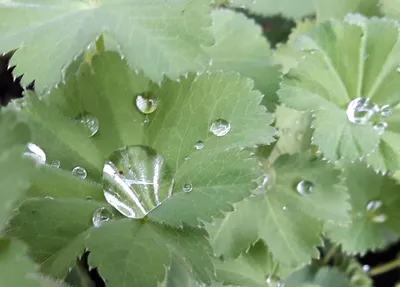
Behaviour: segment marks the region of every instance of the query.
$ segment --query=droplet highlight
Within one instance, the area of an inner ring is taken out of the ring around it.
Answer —
[[[312,194],[313,193],[314,185],[311,181],[303,180],[297,184],[296,189],[298,193],[304,196],[308,196]]]
[[[348,106],[346,112],[348,120],[353,123],[356,124],[364,125],[369,124],[371,119],[374,115],[379,110],[378,106],[372,103],[369,99],[365,99],[365,98],[360,97],[351,101]]]
[[[51,167],[55,168],[59,168],[60,166],[60,161],[56,160],[54,160],[50,162],[49,165]]]
[[[376,132],[380,135],[384,134],[385,130],[387,129],[388,125],[386,122],[380,122],[376,123],[373,127]]]
[[[105,207],[101,207],[94,212],[92,218],[92,222],[95,227],[99,227],[103,225],[106,222],[113,220],[114,216],[114,214],[109,209]]]
[[[103,187],[104,195],[108,203],[117,209],[123,215],[130,218],[142,218],[147,215],[150,211],[162,204],[166,200],[172,196],[174,183],[171,170],[167,165],[163,157],[150,147],[138,145],[134,145],[120,149],[112,153],[106,162],[103,168]]]
[[[200,140],[196,142],[194,146],[196,150],[200,150],[204,148],[204,146],[205,146],[203,141]]]
[[[27,145],[27,149],[28,151],[24,153],[24,157],[25,156],[31,159],[37,163],[35,164],[42,165],[46,163],[46,155],[44,151],[37,145],[32,143],[28,143]]]
[[[279,279],[275,276],[268,276],[266,280],[267,286],[270,287],[282,287],[284,286]]]
[[[187,192],[191,192],[193,190],[193,186],[189,183],[187,183],[183,185],[183,191],[189,193]]]
[[[83,127],[89,136],[89,137],[93,137],[99,130],[99,120],[95,117],[89,114],[84,114],[76,119],[76,123],[82,127]]]
[[[227,121],[223,119],[219,118],[213,122],[212,123],[210,127],[210,132],[216,136],[221,137],[227,135],[231,129],[231,124]]]
[[[367,213],[367,215],[371,221],[377,223],[382,223],[386,222],[387,218],[387,216],[383,213],[381,209],[383,204],[382,203],[380,200],[375,200],[368,202],[368,203],[366,207]]]
[[[81,179],[85,179],[87,176],[87,172],[84,168],[77,166],[79,167],[75,167],[72,171],[72,175]]]
[[[380,109],[380,113],[382,117],[388,117],[392,115],[393,111],[392,112],[392,107],[389,105],[383,105]]]
[[[154,112],[157,108],[158,102],[155,98],[151,97],[147,97],[142,95],[137,95],[135,100],[136,106],[140,112],[141,112],[144,114],[150,114]]]

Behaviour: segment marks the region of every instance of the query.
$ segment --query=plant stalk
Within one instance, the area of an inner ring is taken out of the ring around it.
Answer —
[[[398,258],[381,265],[378,266],[371,269],[369,273],[370,276],[374,276],[385,273],[394,269],[400,267],[400,258]]]

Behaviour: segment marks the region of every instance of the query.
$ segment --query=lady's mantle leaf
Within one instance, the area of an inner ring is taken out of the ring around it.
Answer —
[[[0,233],[3,228],[3,226],[14,207],[15,201],[17,201],[23,194],[29,186],[29,178],[34,165],[22,156],[25,150],[25,145],[28,141],[30,137],[30,132],[28,126],[23,122],[17,119],[16,115],[10,111],[0,111]]]
[[[167,80],[160,87],[149,84],[147,79],[131,71],[126,63],[115,53],[105,53],[101,56],[94,57],[91,66],[84,64],[76,75],[74,73],[67,75],[65,84],[61,85],[42,100],[31,97],[33,104],[26,107],[25,112],[31,120],[37,144],[41,146],[49,156],[61,160],[61,167],[70,170],[78,165],[87,169],[89,178],[100,181],[99,172],[103,167],[104,160],[114,151],[122,147],[132,145],[146,145],[156,150],[164,158],[166,163],[173,170],[176,195],[150,214],[153,219],[173,225],[179,225],[183,222],[192,225],[198,225],[198,219],[208,220],[224,211],[232,210],[231,204],[240,200],[249,194],[257,185],[251,181],[262,175],[255,158],[249,158],[250,153],[239,149],[257,144],[270,144],[276,131],[270,125],[274,119],[260,104],[263,95],[253,89],[251,80],[240,78],[238,74],[221,72],[213,74],[189,75],[178,82]],[[91,138],[76,126],[73,119],[85,111],[99,120],[99,132]],[[138,96],[149,94],[158,103],[155,111],[147,115],[140,112],[135,103]],[[210,131],[211,124],[220,118],[230,123],[230,130],[226,135],[218,137]],[[191,193],[182,193],[184,184],[191,184],[193,188]],[[202,141],[205,146],[201,149],[195,149],[197,141]]]
[[[354,253],[364,253],[369,250],[373,250],[384,247],[391,240],[396,237],[394,233],[400,234],[400,186],[390,177],[375,173],[372,169],[365,167],[362,163],[348,164],[345,169],[346,179],[346,183],[350,197],[350,202],[352,206],[351,216],[352,218],[351,223],[347,226],[340,226],[328,224],[327,228],[329,237],[336,242],[340,243],[345,252]]]
[[[294,266],[304,263],[310,262],[311,257],[318,257],[316,246],[322,244],[320,236],[323,222],[347,223],[348,219],[347,213],[349,208],[346,192],[340,184],[339,173],[324,162],[317,160],[306,153],[302,154],[284,155],[277,159],[269,176],[265,193],[237,204],[234,212],[230,213],[222,220],[217,222],[215,226],[207,225],[215,251],[219,255],[227,257],[235,257],[248,248],[250,244],[261,238],[266,242],[268,247],[275,258],[285,265]],[[302,182],[308,184],[311,190],[299,190],[298,186]]]
[[[23,80],[27,83],[36,78],[36,88],[41,92],[45,86],[50,86],[60,80],[61,75],[60,70],[77,56],[98,36],[105,31],[110,32],[120,45],[120,50],[127,58],[131,67],[141,69],[154,81],[161,81],[163,74],[176,79],[181,73],[200,69],[204,67],[207,60],[202,49],[202,45],[209,45],[212,40],[206,29],[211,23],[207,1],[192,0],[187,1],[139,0],[69,1],[24,0],[16,1],[0,1],[0,52],[6,52],[20,47],[12,59],[12,65],[17,64],[16,73],[25,75]]]
[[[255,0],[230,0],[231,5],[237,7],[249,9],[252,12],[269,16],[280,14],[287,18],[293,18],[297,19],[314,13],[314,4],[312,0]]]
[[[316,9],[317,19],[318,22],[323,22],[327,20],[336,19],[342,20],[347,14],[352,13],[359,13],[369,17],[380,16],[381,14],[379,7],[379,0],[350,0],[352,1],[344,0],[331,1],[329,0],[317,0],[319,1],[314,1]]]
[[[277,100],[276,92],[279,85],[279,75],[278,66],[274,63],[270,46],[267,40],[263,37],[261,28],[255,24],[253,20],[248,19],[245,15],[228,10],[217,10],[212,13],[213,23],[211,30],[215,38],[215,44],[207,49],[211,59],[209,70],[214,71],[224,70],[227,71],[237,71],[243,76],[252,78],[255,83],[255,88],[259,90],[265,95],[263,102],[271,112],[274,108]]]
[[[194,229],[177,230],[146,221],[146,222],[126,219],[110,221],[98,228],[93,227],[92,222],[93,213],[105,204],[87,200],[67,199],[53,200],[45,199],[34,199],[26,202],[20,207],[19,212],[11,221],[9,234],[28,242],[32,257],[41,265],[42,270],[57,277],[61,277],[65,275],[68,269],[75,261],[76,257],[86,246],[91,252],[89,259],[89,265],[98,267],[100,273],[111,286],[126,286],[130,284],[137,286],[156,286],[156,282],[161,282],[172,257],[176,256],[185,263],[185,267],[198,280],[208,283],[213,274],[209,248],[204,233]]]
[[[384,19],[366,19],[359,15],[350,15],[345,22],[333,21],[322,24],[310,32],[308,36],[299,37],[295,45],[310,53],[302,61],[285,76],[279,94],[282,101],[287,105],[298,110],[313,111],[315,116],[313,140],[328,159],[333,160],[344,159],[348,161],[352,161],[370,154],[376,149],[380,141],[381,134],[385,135],[385,129],[376,128],[388,124],[387,131],[395,130],[398,125],[396,112],[383,116],[380,109],[386,105],[390,105],[392,109],[400,102],[398,95],[400,75],[397,70],[400,60],[400,43],[398,39],[398,27],[395,22]],[[358,98],[370,99],[372,116],[366,120],[364,124],[358,124],[351,117],[354,105]],[[382,152],[377,155],[383,161],[387,160],[387,153]],[[399,150],[392,146],[394,141],[385,141],[395,153]],[[377,168],[380,164],[375,160],[373,163]]]

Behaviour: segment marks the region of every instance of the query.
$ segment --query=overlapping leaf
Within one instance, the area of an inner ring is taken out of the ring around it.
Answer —
[[[266,193],[237,204],[234,212],[230,213],[222,220],[216,222],[215,226],[207,225],[216,254],[228,257],[237,256],[260,238],[266,242],[271,252],[277,260],[285,265],[294,266],[310,261],[310,257],[318,257],[316,246],[322,243],[320,237],[323,222],[335,221],[337,223],[345,223],[348,219],[348,207],[346,191],[340,186],[339,172],[323,162],[312,157],[307,153],[291,155],[284,155],[278,158],[270,172],[267,187]],[[297,185],[302,181],[307,181],[311,183],[313,192],[308,195],[301,195],[297,190]]]
[[[43,100],[39,100],[34,96],[30,96],[31,105],[27,105],[24,112],[28,117],[35,132],[35,140],[51,158],[60,160],[62,169],[71,170],[76,166],[85,167],[90,178],[99,181],[105,158],[115,150],[128,145],[149,145],[164,157],[167,165],[174,171],[175,187],[176,191],[181,191],[184,184],[191,183],[194,191],[189,194],[178,193],[151,214],[153,219],[173,225],[178,225],[182,222],[197,226],[198,218],[206,220],[232,209],[231,205],[249,194],[257,186],[252,180],[257,179],[261,172],[255,159],[249,158],[249,152],[244,151],[238,152],[238,149],[260,143],[267,144],[273,141],[274,129],[269,126],[273,119],[260,104],[262,97],[260,93],[252,90],[252,82],[232,73],[202,74],[198,76],[191,75],[176,82],[166,80],[161,87],[151,85],[147,79],[132,72],[123,60],[115,53],[106,53],[102,56],[94,58],[91,66],[84,64],[76,77],[74,73],[67,75],[66,84],[61,85]],[[73,119],[83,112],[88,113],[99,120],[99,132],[91,138],[76,126]],[[157,108],[152,114],[144,115],[135,105],[136,95],[148,91],[158,103]],[[220,118],[226,120],[231,128],[227,135],[220,137],[214,136],[210,130],[211,123]],[[200,140],[204,143],[204,149],[196,150],[195,143]]]
[[[385,140],[386,134],[392,132],[397,134],[398,120],[396,107],[399,102],[396,84],[400,75],[397,70],[400,60],[400,45],[398,41],[398,25],[392,21],[374,18],[368,20],[359,15],[350,15],[345,22],[333,21],[322,24],[305,36],[299,38],[296,45],[310,53],[299,64],[286,75],[279,92],[281,100],[288,106],[298,110],[311,111],[315,114],[313,141],[318,146],[326,158],[333,160],[343,159],[347,161],[353,161],[371,154],[376,150],[380,141],[387,145],[384,152],[379,151],[375,159],[371,163],[376,167],[381,167],[380,162],[387,162],[389,153],[397,155],[397,141],[392,136],[390,141]],[[352,100],[362,97],[381,107],[388,104],[394,109],[392,115],[388,117],[384,117],[375,112],[375,118],[363,125],[351,122],[346,115],[346,111]],[[380,121],[388,123],[388,127],[381,140],[380,132],[373,127]],[[384,171],[390,167],[384,166]]]
[[[176,78],[182,73],[202,68],[207,61],[201,46],[211,44],[212,40],[206,28],[211,24],[209,16],[209,9],[207,1],[192,0],[188,1],[141,0],[127,1],[66,1],[62,0],[54,1],[38,0],[33,2],[28,0],[16,1],[0,1],[0,51],[5,52],[21,47],[12,58],[12,63],[17,65],[15,72],[19,74],[25,74],[24,79],[25,83],[36,79],[36,88],[41,91],[44,87],[57,83],[61,77],[60,70],[77,56],[104,31],[110,32],[119,44],[121,52],[125,55],[131,67],[142,69],[153,81],[160,81],[164,74],[172,78]]]
[[[400,212],[398,207],[400,204],[400,187],[394,180],[387,176],[383,176],[374,172],[371,168],[366,167],[360,163],[351,164],[347,165],[345,169],[346,179],[346,183],[350,196],[350,200],[352,207],[351,215],[352,219],[348,226],[333,226],[329,224],[327,228],[330,238],[336,242],[340,243],[344,251],[350,253],[364,253],[369,250],[373,250],[384,247],[388,243],[397,238],[400,233]]]
[[[213,24],[211,28],[212,33],[215,39],[215,44],[207,49],[212,61],[209,70],[214,71],[224,70],[227,71],[237,71],[243,76],[252,78],[255,83],[255,88],[259,90],[265,95],[263,102],[271,112],[274,108],[277,100],[276,92],[278,88],[279,78],[278,68],[273,60],[269,43],[262,34],[261,28],[256,25],[253,20],[246,18],[243,14],[234,12],[229,10],[216,10],[212,12]]]
[[[350,1],[344,0],[335,1],[325,0],[314,1],[316,10],[317,20],[320,22],[333,19],[338,19],[342,20],[348,13],[359,13],[369,17],[377,16],[381,15],[379,7],[379,0],[354,0]]]
[[[197,230],[176,230],[148,222],[125,220],[114,220],[98,228],[93,227],[92,222],[93,213],[99,208],[104,206],[104,203],[94,201],[74,199],[33,199],[26,202],[19,208],[19,212],[10,223],[9,235],[22,239],[29,244],[31,256],[40,264],[43,271],[57,277],[63,277],[76,258],[87,246],[91,251],[89,262],[90,266],[98,266],[100,273],[111,286],[125,286],[129,283],[141,286],[154,286],[163,280],[166,266],[168,266],[172,255],[185,262],[185,269],[200,281],[209,282],[212,277],[212,265],[207,242],[203,233]]]
[[[400,17],[400,4],[398,1],[394,0],[379,0],[379,1],[381,8],[383,14],[395,19],[399,19]]]
[[[268,15],[269,16],[273,15],[280,14],[285,17],[290,18],[294,18],[296,19],[313,14],[315,10],[313,0],[262,0],[264,1],[258,0],[231,0],[230,2],[232,6],[249,9],[251,11],[258,14]]]

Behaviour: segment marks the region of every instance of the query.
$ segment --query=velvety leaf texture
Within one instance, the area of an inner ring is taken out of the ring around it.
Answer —
[[[120,51],[128,60],[131,67],[141,69],[154,81],[161,81],[164,74],[175,79],[182,73],[195,70],[204,67],[208,61],[202,49],[202,45],[208,45],[212,43],[212,39],[207,31],[207,27],[211,24],[208,3],[199,0],[181,1],[148,0],[90,1],[71,1],[23,0],[21,1],[1,1],[0,6],[0,52],[6,52],[20,47],[13,58],[12,63],[17,65],[15,72],[19,74],[25,74],[24,78],[25,84],[36,78],[36,88],[41,91],[47,86],[57,83],[61,78],[61,69],[65,66],[104,31],[110,32],[119,44]]]

